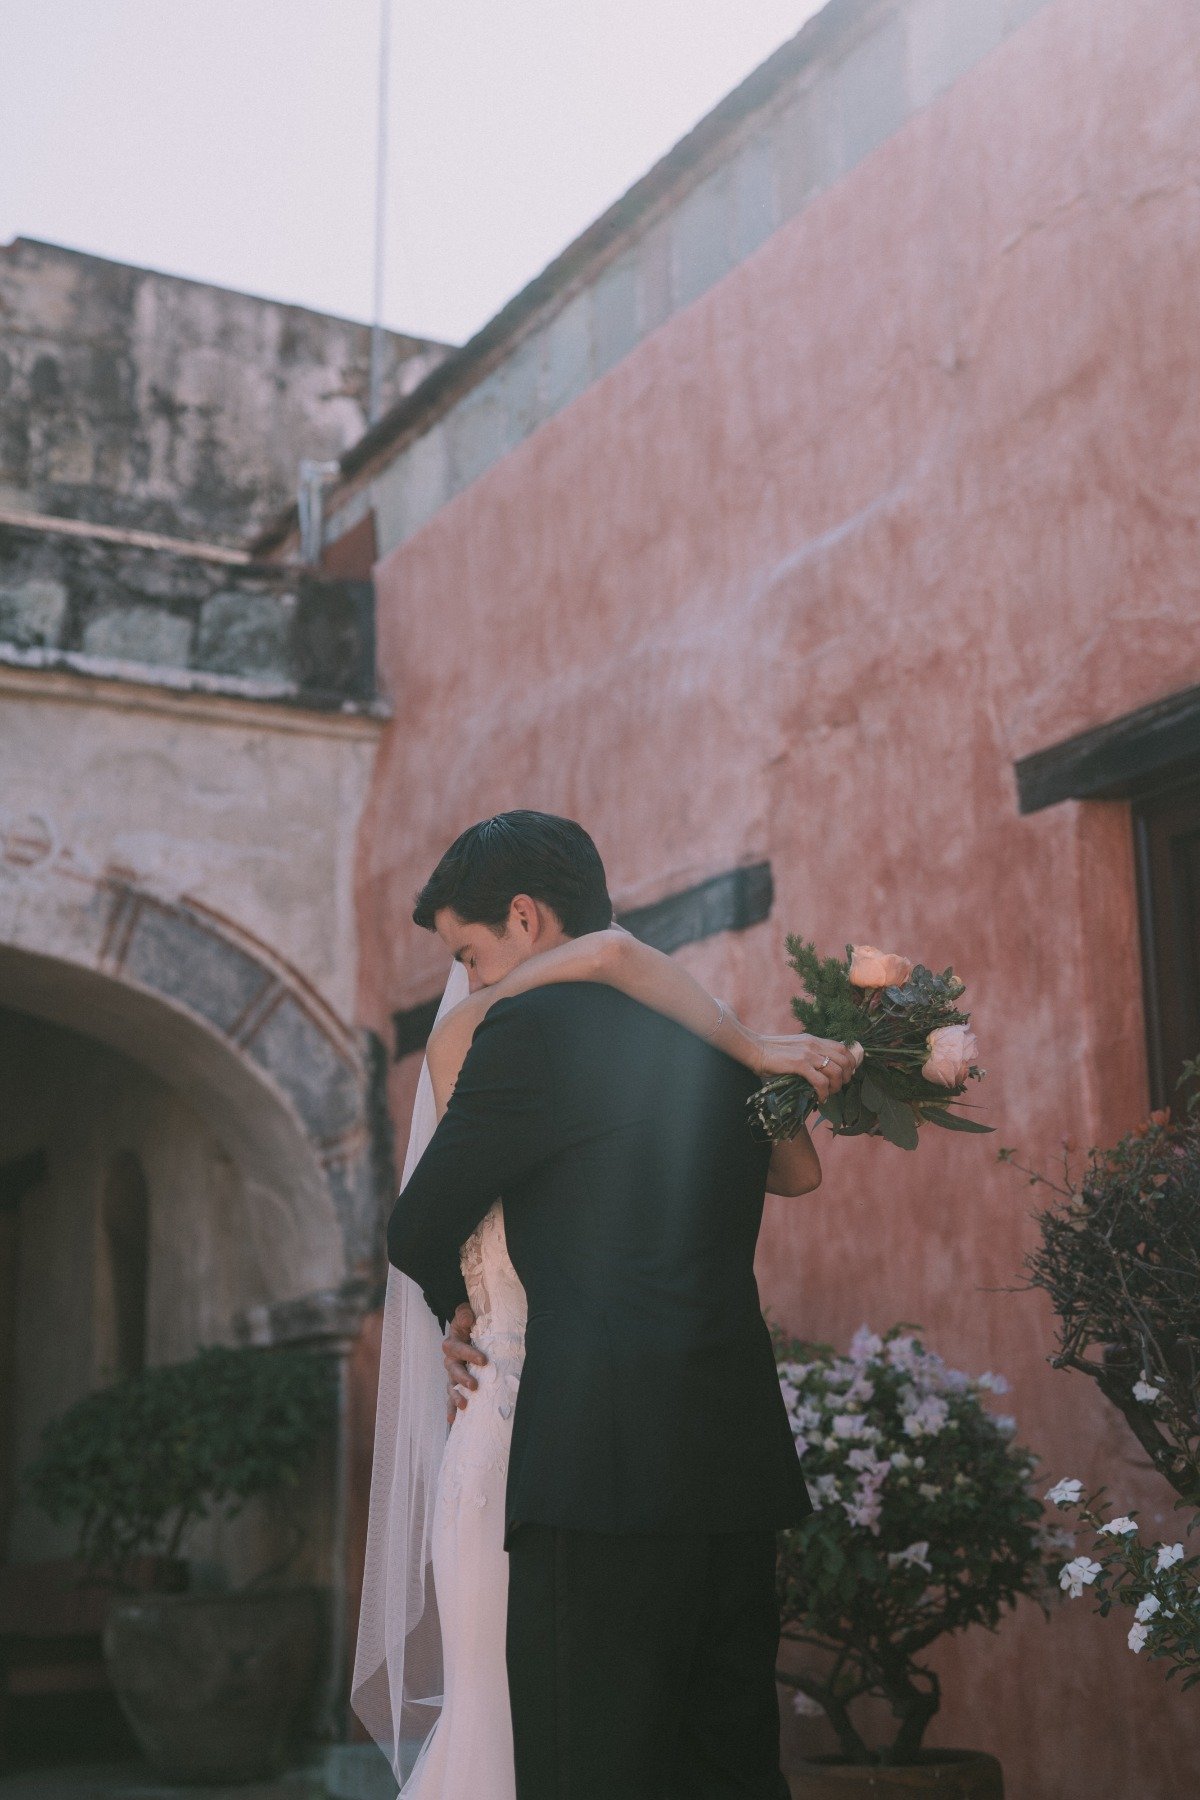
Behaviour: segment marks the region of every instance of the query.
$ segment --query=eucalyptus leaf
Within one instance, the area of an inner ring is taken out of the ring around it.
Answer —
[[[992,1133],[995,1128],[951,1111],[946,1108],[926,1106],[922,1108],[923,1117],[932,1123],[944,1129],[970,1133]]]

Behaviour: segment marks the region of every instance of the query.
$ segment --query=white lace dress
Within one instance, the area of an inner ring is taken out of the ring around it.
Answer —
[[[440,1469],[432,1538],[432,1564],[443,1645],[444,1701],[440,1717],[403,1791],[404,1800],[515,1800],[513,1748],[505,1652],[508,1570],[504,1541],[505,1494],[513,1416],[525,1348],[526,1296],[507,1253],[501,1204],[495,1204],[464,1248],[462,1266],[470,1303],[477,1317],[472,1339],[490,1360],[476,1372],[479,1384],[451,1428]]]

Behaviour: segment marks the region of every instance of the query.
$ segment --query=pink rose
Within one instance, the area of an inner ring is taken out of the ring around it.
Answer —
[[[928,1039],[929,1056],[921,1071],[922,1076],[929,1082],[951,1089],[961,1088],[966,1083],[969,1067],[977,1060],[978,1048],[974,1033],[965,1025],[951,1025],[933,1030]]]
[[[907,981],[913,966],[910,960],[895,954],[885,953],[870,945],[854,945],[852,949],[849,980],[852,985],[865,988],[881,988],[889,986],[901,986]]]

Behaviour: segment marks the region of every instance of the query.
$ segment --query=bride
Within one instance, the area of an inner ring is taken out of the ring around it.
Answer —
[[[447,1408],[440,1327],[418,1287],[393,1267],[388,1278],[362,1604],[351,1696],[353,1708],[389,1758],[404,1800],[516,1800],[505,1646],[509,1560],[503,1546],[508,1449],[524,1351],[525,1295],[507,1254],[501,1205],[497,1201],[462,1250],[462,1269],[470,1304],[456,1318],[456,1331],[478,1348],[461,1354],[476,1365],[477,1380],[464,1370]],[[419,1081],[404,1172],[406,1184],[446,1107],[477,1026],[495,1002],[553,982],[601,982],[666,1016],[760,1075],[802,1074],[822,1096],[840,1084],[845,1048],[804,1034],[765,1037],[745,1027],[672,959],[614,926],[558,944],[522,962],[489,986],[468,949],[452,967]],[[791,1150],[789,1192],[806,1192],[821,1180],[816,1154],[807,1135]]]

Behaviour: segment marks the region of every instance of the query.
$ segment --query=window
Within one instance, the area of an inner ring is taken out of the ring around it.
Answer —
[[[1167,696],[1131,714],[1030,755],[1015,764],[1019,809],[1028,814],[1067,799],[1123,799],[1130,802],[1137,864],[1145,1020],[1151,1104],[1156,1107],[1180,1104],[1177,1083],[1183,1062],[1200,1055],[1200,686]]]
[[[1133,814],[1137,857],[1149,1071],[1152,1103],[1156,1108],[1177,1102],[1176,1086],[1183,1062],[1200,1054],[1200,781],[1198,777],[1135,801]]]

